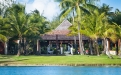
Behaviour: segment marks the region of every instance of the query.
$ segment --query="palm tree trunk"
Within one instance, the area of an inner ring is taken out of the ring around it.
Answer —
[[[121,39],[119,39],[119,56],[121,59]]]
[[[90,54],[93,55],[92,44],[92,39],[90,39],[89,42],[89,46]]]
[[[21,52],[21,39],[19,40],[17,40],[17,52],[18,50],[17,55],[18,56],[20,56]]]
[[[95,46],[97,53],[96,51],[98,57],[99,55],[98,43],[97,39],[95,40],[95,44],[96,48]]]
[[[106,51],[105,49],[106,53],[106,54],[110,59],[114,59],[113,58],[110,54],[109,49],[109,45],[108,40],[109,39],[105,38],[104,42],[106,49],[105,47]]]
[[[116,41],[116,55],[118,55],[118,41]]]
[[[84,42],[82,40],[82,33],[81,35],[81,43],[82,47],[81,45],[82,49],[82,50],[84,54]]]
[[[93,47],[93,51],[95,55],[96,53],[97,55],[96,46],[95,40],[92,40],[93,44],[92,42]]]
[[[74,36],[74,42],[75,54],[77,53],[77,49],[76,40],[76,36]]]
[[[104,37],[103,42],[104,49],[103,50],[103,54],[106,54],[106,41]]]
[[[8,45],[6,41],[4,45],[5,47],[4,46],[5,50],[5,55],[9,54],[8,53],[8,50],[7,49]]]
[[[84,55],[82,47],[82,40],[80,32],[80,28],[79,21],[78,22],[78,31],[79,43],[79,49],[81,53],[79,54]]]
[[[37,40],[37,53],[39,56],[40,52],[40,46],[38,38]]]

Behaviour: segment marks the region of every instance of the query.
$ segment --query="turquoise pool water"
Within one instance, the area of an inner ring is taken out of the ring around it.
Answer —
[[[93,66],[89,67],[81,66],[77,67],[69,66],[41,66],[35,67],[37,66],[31,67],[10,67],[4,66],[6,67],[0,67],[0,75],[121,75],[121,67],[91,67]]]

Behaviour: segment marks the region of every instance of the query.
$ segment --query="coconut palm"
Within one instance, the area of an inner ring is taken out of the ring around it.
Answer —
[[[119,56],[121,59],[121,26],[120,26],[116,24],[117,25],[116,32],[117,30],[117,35],[118,39],[117,39],[119,43]],[[117,52],[117,54],[118,54],[118,53]]]
[[[6,12],[5,17],[9,19],[9,22],[8,23],[11,29],[10,29],[13,34],[12,33],[12,37],[16,37],[16,40],[20,40],[19,44],[18,44],[20,48],[18,51],[17,55],[20,55],[21,52],[20,51],[24,49],[25,49],[23,43],[24,45],[24,40],[28,41],[27,40],[27,39],[31,40],[31,41],[39,38],[40,36],[40,34],[42,34],[47,31],[49,30],[48,23],[48,22],[44,16],[40,15],[39,11],[37,10],[32,11],[32,13],[28,14],[25,13],[25,6],[21,4],[13,4],[12,7],[8,8]]]
[[[32,13],[30,15],[29,20],[30,24],[29,22],[30,29],[28,34],[27,32],[27,38],[34,42],[33,45],[34,46],[38,40],[39,38],[40,40],[40,34],[44,34],[46,32],[50,30],[50,28],[49,23],[43,15],[40,15],[39,11],[37,10],[36,10],[32,11]],[[36,49],[38,53],[36,54],[40,54],[40,52],[38,48],[38,44],[37,47],[37,49]],[[33,27],[35,29],[33,32]]]
[[[89,13],[87,9],[88,6],[93,6],[89,4],[92,2],[96,1],[98,0],[90,0],[92,1],[88,0],[61,0],[60,5],[61,11],[62,9],[61,18],[59,19],[63,19],[69,17],[73,17],[73,23],[74,21],[74,16],[77,16],[78,32],[79,40],[79,47],[81,51],[80,51],[83,56],[84,52],[83,54],[82,43],[81,45],[82,41],[81,36],[79,31],[80,30],[80,26],[81,22],[80,23],[81,19],[81,18],[83,14],[83,12],[85,12]]]
[[[5,36],[5,32],[8,32],[4,30],[5,26],[4,28],[4,20],[6,20],[1,17],[3,16],[0,16],[0,41],[2,42],[6,42],[7,41],[7,37]]]
[[[110,7],[110,6],[106,4],[101,4],[103,5],[99,8],[100,10],[100,12],[105,12],[105,14],[110,16],[111,15],[112,15],[111,9],[112,11],[113,7]]]
[[[117,30],[118,30],[119,33],[119,41],[120,41],[120,26],[121,26],[120,18],[121,19],[121,11],[117,9],[115,10],[115,12],[113,13],[113,15],[111,15],[109,21],[111,24],[114,24],[119,26]],[[118,56],[118,45],[117,45],[117,47],[116,47],[116,52]],[[118,41],[115,43],[118,44]],[[119,42],[119,43],[121,43]],[[120,46],[119,46],[120,47]],[[119,49],[120,49],[120,48]]]
[[[27,35],[34,35],[32,36],[39,34],[39,27],[38,29],[39,25],[39,22],[33,19],[37,19],[36,18],[32,16],[34,15],[35,17],[36,14],[26,14],[25,11],[25,6],[21,4],[13,4],[12,7],[8,8],[6,12],[5,17],[7,17],[9,19],[9,23],[7,24],[9,24],[11,28],[11,32],[14,34],[11,36],[16,36],[19,41],[20,39],[20,44],[17,45],[21,46],[22,42],[22,38],[23,40],[26,36]],[[17,56],[18,55],[20,55],[20,50],[19,48]]]
[[[84,28],[82,30],[81,28],[81,33],[82,33],[87,36],[88,36],[92,39],[94,40],[96,46],[94,47],[96,47],[97,55],[99,55],[98,46],[97,39],[99,38],[103,38],[104,40],[104,48],[106,52],[107,56],[108,55],[111,59],[112,57],[109,52],[108,43],[108,38],[115,42],[115,40],[118,38],[113,36],[115,35],[116,37],[117,34],[114,29],[116,29],[115,26],[116,25],[110,25],[108,22],[107,16],[106,16],[105,12],[101,13],[100,14],[99,10],[94,10],[92,14],[89,16],[88,14],[86,18],[85,16],[86,20],[85,18],[84,23],[82,20],[82,24]]]
[[[95,48],[97,55],[99,55],[98,44],[97,40],[98,40],[99,37],[100,39],[100,33],[101,35],[100,31],[102,26],[103,26],[103,22],[105,18],[105,13],[101,13],[101,15],[98,10],[94,10],[92,14],[89,16],[88,14],[86,18],[85,16],[84,24],[83,22],[82,24],[84,28],[82,30],[81,28],[81,33],[85,35],[90,37],[94,42],[95,44]]]

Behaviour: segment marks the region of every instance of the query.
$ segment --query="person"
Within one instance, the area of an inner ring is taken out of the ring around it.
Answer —
[[[80,54],[80,50],[79,47],[77,53]]]
[[[68,44],[68,51],[71,53],[69,54],[73,54],[73,48],[71,44]]]
[[[50,46],[48,44],[47,51],[50,51]]]
[[[48,45],[47,50],[47,54],[50,53],[48,54],[53,54],[53,51],[50,50],[50,45]]]

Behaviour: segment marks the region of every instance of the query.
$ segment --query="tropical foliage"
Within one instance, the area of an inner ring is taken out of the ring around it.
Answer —
[[[25,5],[23,5],[19,3],[17,4],[13,3],[12,5],[5,10],[4,17],[1,16],[0,19],[0,34],[1,38],[0,36],[0,41],[4,41],[5,42],[8,37],[8,40],[12,41],[10,42],[14,41],[13,45],[14,44],[15,44],[15,48],[14,50],[18,51],[17,54],[18,55],[20,55],[22,53],[26,53],[26,46],[29,44],[26,43],[28,42],[30,44],[34,44],[30,46],[34,47],[37,44],[35,43],[38,38],[40,38],[40,34],[44,34],[46,32],[50,30],[49,25],[49,23],[43,15],[40,15],[39,11],[37,10],[35,10],[30,13],[26,13],[25,9]],[[11,49],[12,45],[11,47],[8,49]],[[24,44],[28,44],[27,45],[26,45]]]
[[[120,25],[120,19],[119,14],[120,16],[120,11],[118,10],[117,9],[114,15],[113,12],[110,12],[112,8],[113,7],[109,7],[109,5],[104,4],[100,7],[98,7],[91,3],[97,2],[95,1],[99,1],[98,0],[94,0],[90,2],[90,0],[55,0],[60,2],[60,6],[62,10],[62,13],[60,15],[60,19],[63,19],[72,18],[72,22],[73,26],[70,28],[71,32],[69,35],[73,35],[74,36],[78,34],[79,38],[80,39],[81,39],[80,33],[81,34],[82,34],[89,37],[91,40],[90,39],[90,43],[92,39],[93,44],[92,43],[89,45],[93,45],[93,51],[94,53],[95,51],[98,56],[100,53],[100,51],[98,49],[98,39],[104,39],[104,50],[109,57],[112,58],[112,56],[110,54],[108,46],[109,46],[108,44],[109,38],[113,43],[117,43],[115,42],[119,39],[120,27],[117,25]],[[81,53],[83,54],[82,40],[80,40],[78,41],[82,41],[80,43],[80,49],[82,49]],[[90,50],[92,53],[92,46],[90,46]]]
[[[82,37],[83,35],[89,37],[89,46],[90,54],[96,54],[99,56],[101,52],[102,51],[106,54],[107,54],[109,58],[114,58],[110,55],[109,48],[109,41],[113,42],[117,47],[116,49],[117,53],[120,52],[119,54],[121,57],[121,42],[120,43],[121,35],[121,20],[120,22],[121,16],[121,11],[117,9],[116,8],[115,12],[111,12],[112,7],[108,6],[110,5],[103,4],[101,7],[97,6],[96,7],[96,2],[100,0],[55,0],[55,1],[60,3],[60,7],[61,11],[60,15],[56,17],[50,22],[45,19],[47,18],[42,15],[44,14],[40,14],[38,10],[35,9],[35,10],[30,13],[26,13],[25,9],[25,5],[18,3],[19,4],[16,3],[12,0],[5,0],[5,2],[0,2],[0,42],[5,42],[9,41],[13,42],[11,44],[10,43],[11,47],[7,49],[9,49],[13,48],[12,44],[13,46],[14,44],[14,49],[11,50],[16,50],[17,52],[15,53],[19,55],[22,53],[26,54],[28,49],[31,50],[37,50],[35,47],[37,40],[38,39],[39,39],[41,34],[45,34],[44,33],[56,28],[60,23],[62,20],[67,19],[72,23],[72,26],[69,28],[71,32],[70,32],[69,36],[74,36],[74,39],[78,34],[79,40],[79,49],[81,53],[79,54],[83,55],[84,53],[84,45],[82,39]],[[102,48],[105,48],[102,50],[99,50],[99,44],[98,42],[100,38],[103,42]],[[76,47],[76,38],[75,40],[75,49]],[[120,46],[118,46],[118,40],[119,42],[119,44]],[[120,51],[118,51],[118,47],[119,47],[119,49]]]

